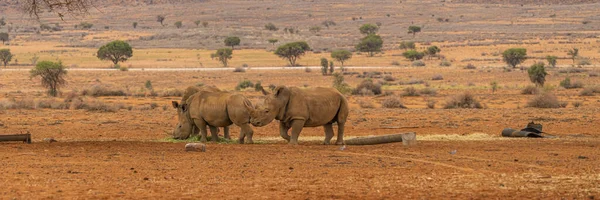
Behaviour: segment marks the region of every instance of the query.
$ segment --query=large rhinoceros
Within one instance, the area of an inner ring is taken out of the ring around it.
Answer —
[[[247,98],[240,94],[235,94],[222,91],[217,92],[198,92],[190,96],[185,102],[179,103],[175,101],[172,102],[173,106],[177,109],[179,121],[177,132],[174,132],[174,137],[182,138],[186,138],[194,132],[194,127],[200,128],[201,142],[207,142],[207,131],[206,126],[217,127],[226,127],[234,123],[241,128],[239,139],[239,143],[244,143],[247,136],[247,143],[253,143],[252,139],[253,131],[250,125],[250,114],[253,110],[252,104]],[[218,136],[216,131],[211,131],[212,141],[218,141]]]
[[[182,97],[181,102],[185,102],[190,96],[199,92],[217,92],[221,91],[221,90],[214,86],[189,86],[185,91]],[[229,130],[229,126],[227,126],[223,128],[224,134],[224,138],[230,139]],[[175,137],[175,132],[179,132],[178,128],[181,127],[178,125],[175,129],[172,134],[175,139],[186,139],[188,138],[183,138]],[[218,130],[216,127],[210,126],[209,127],[212,133],[213,132],[217,132],[218,134]],[[198,134],[199,130],[200,129],[194,129],[194,132],[189,136],[193,136]]]
[[[344,127],[349,111],[348,104],[346,98],[335,89],[318,87],[316,88],[302,89],[295,87],[277,86],[272,95],[265,92],[266,98],[263,105],[256,108],[252,113],[251,123],[255,126],[265,126],[274,119],[279,120],[279,125],[280,135],[285,139],[289,141],[289,144],[298,144],[298,137],[303,127],[312,127],[323,126],[325,130],[325,139],[323,144],[329,144],[334,134],[332,124],[337,122],[338,128],[338,132],[336,144],[344,144],[343,139]],[[287,133],[291,127],[292,133],[291,138]]]

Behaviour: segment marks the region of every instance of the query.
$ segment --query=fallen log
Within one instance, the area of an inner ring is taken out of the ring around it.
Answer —
[[[416,133],[414,132],[407,132],[409,133],[390,134],[386,135],[374,136],[362,137],[345,140],[345,144],[348,145],[370,145],[390,143],[397,142],[403,142],[404,145],[415,145],[416,143]]]
[[[0,142],[7,141],[22,141],[29,144],[31,143],[31,134],[16,134],[12,135],[0,135]]]

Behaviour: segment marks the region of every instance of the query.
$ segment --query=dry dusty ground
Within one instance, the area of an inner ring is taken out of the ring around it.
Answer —
[[[528,84],[528,77],[520,71],[504,72],[498,68],[475,70],[436,67],[415,68],[386,69],[398,82],[421,78],[439,93],[433,96],[401,97],[408,109],[384,109],[379,103],[386,97],[348,96],[352,106],[345,138],[413,131],[418,132],[418,146],[405,147],[400,144],[365,146],[348,146],[344,151],[338,146],[324,146],[319,144],[323,137],[323,128],[307,128],[301,133],[299,146],[287,146],[278,136],[276,123],[255,129],[255,138],[260,144],[249,145],[209,143],[206,153],[184,152],[184,143],[173,143],[165,139],[177,122],[169,102],[180,97],[111,97],[89,98],[122,108],[115,112],[62,109],[0,109],[0,134],[11,134],[28,131],[33,134],[34,144],[0,143],[0,165],[5,174],[0,179],[2,197],[19,199],[52,198],[245,198],[254,199],[270,197],[300,199],[344,198],[379,199],[418,198],[527,198],[554,199],[562,197],[593,198],[599,194],[598,153],[600,122],[600,102],[597,96],[578,97],[579,89],[562,89],[556,85],[567,76],[552,69],[547,82],[548,88],[561,101],[570,102],[566,108],[552,109],[523,108],[531,95],[520,95],[521,88]],[[88,71],[70,71],[65,93],[84,90],[95,84],[104,84],[111,88],[135,92],[150,79],[158,92],[202,82],[231,91],[240,80],[262,81],[265,86],[269,84],[295,86],[330,86],[333,78],[316,72],[307,73],[302,70],[290,71],[249,70],[245,73],[222,72]],[[28,80],[27,71],[4,71],[2,75],[2,103],[12,99],[37,101],[48,100],[36,79]],[[559,139],[509,139],[498,137],[504,127],[520,128],[532,120],[542,123],[546,132],[559,136]],[[445,100],[454,94],[471,91],[488,108],[484,109],[442,109]],[[595,68],[587,68],[588,72],[568,75],[590,87],[598,85],[600,78],[586,76]],[[410,85],[391,85],[383,88],[397,95]],[[260,93],[246,89],[245,94],[255,103],[260,102]],[[364,79],[346,75],[346,81],[353,87]],[[489,83],[494,80],[499,83],[499,90],[492,94]],[[375,108],[360,108],[358,101],[370,101]],[[430,100],[438,101],[435,109],[428,109],[425,104]],[[431,81],[431,76],[441,74],[445,80]],[[59,142],[48,144],[41,140],[54,137]],[[582,107],[573,107],[572,102],[583,102]],[[232,136],[239,134],[239,128],[232,128]],[[375,70],[351,69],[358,72]],[[411,85],[421,89],[425,85]]]
[[[350,146],[341,151],[338,146],[324,146],[309,142],[295,147],[279,143],[273,144],[238,145],[230,144],[209,144],[205,153],[183,151],[184,143],[144,142],[102,142],[98,141],[21,144],[0,144],[0,165],[3,169],[1,196],[7,198],[28,199],[79,198],[162,198],[205,198],[238,199],[282,198],[297,199],[389,199],[439,198],[482,199],[494,198],[547,199],[571,198],[582,199],[594,199],[599,193],[598,138],[562,138],[558,139],[526,139],[463,141],[459,140],[441,141],[421,141],[417,146],[405,147],[400,143],[370,146]]]

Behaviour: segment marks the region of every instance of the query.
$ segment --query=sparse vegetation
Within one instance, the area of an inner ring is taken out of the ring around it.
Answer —
[[[66,69],[61,62],[42,61],[37,63],[36,67],[30,71],[31,78],[40,76],[42,85],[48,89],[47,94],[56,97],[59,93],[59,88],[66,84],[64,77],[67,73]]]
[[[540,62],[537,63],[532,65],[528,70],[528,74],[531,81],[533,83],[537,86],[539,87],[543,87],[545,82],[545,77],[547,74],[544,67],[544,63]]]
[[[265,25],[265,29],[271,31],[276,31],[280,29],[278,28],[277,28],[273,23],[269,23]]]
[[[100,84],[95,84],[90,87],[91,88],[84,89],[81,93],[81,95],[86,96],[91,96],[95,97],[104,96],[126,96],[127,94],[122,90],[115,90],[111,89],[104,85]]]
[[[126,42],[118,40],[115,41],[111,42],[99,48],[98,52],[97,53],[97,57],[101,60],[109,60],[113,62],[116,66],[119,62],[124,62],[134,55],[131,46]]]
[[[422,88],[419,92],[420,94],[425,95],[433,96],[437,95],[437,92],[435,88],[429,87],[424,87],[426,88]]]
[[[160,26],[164,26],[163,21],[164,23],[165,17],[164,15],[157,15],[156,19],[157,21],[158,22],[162,25]]]
[[[484,107],[480,104],[480,103],[475,97],[475,96],[468,92],[463,92],[465,93],[458,94],[451,97],[447,100],[445,105],[444,107],[445,109],[466,108],[480,109]]]
[[[405,87],[401,95],[404,96],[420,96],[420,94],[418,90],[413,87],[407,87],[406,89]]]
[[[552,68],[556,67],[558,57],[556,56],[552,56],[548,55],[547,57],[546,55],[546,59],[547,61],[549,66],[554,67]]]
[[[361,39],[361,40],[355,47],[357,51],[364,52],[368,52],[370,57],[374,56],[376,52],[381,52],[381,49],[383,45],[383,41],[379,35],[371,34],[370,34],[365,37]]]
[[[235,72],[241,73],[246,72],[246,69],[242,67],[237,67],[232,71]]]
[[[415,42],[409,41],[404,41],[400,42],[399,48],[402,49],[406,50],[411,49],[416,49],[416,47]]]
[[[386,97],[381,103],[383,108],[399,108],[406,109],[407,107],[403,105],[402,101],[401,101],[400,97],[392,96],[388,96],[390,97]]]
[[[521,94],[528,95],[532,95],[539,94],[540,92],[539,88],[535,86],[531,85],[529,85],[527,86],[521,90]]]
[[[344,62],[352,58],[352,54],[350,51],[346,50],[335,50],[331,52],[331,57],[337,61],[341,63],[342,67],[344,64]]]
[[[363,24],[359,29],[360,33],[362,34],[369,35],[376,34],[380,27],[374,24]]]
[[[600,89],[599,89],[588,87],[589,88],[584,88],[584,89],[580,91],[579,96],[594,96],[596,92],[597,93],[600,93]]]
[[[2,42],[4,46],[5,42],[9,41],[9,34],[5,32],[0,32],[0,39]]]
[[[498,85],[497,81],[492,81],[490,84],[492,91],[492,93],[495,93],[497,91],[498,87]]]
[[[444,79],[442,75],[440,74],[436,74],[438,75],[434,75],[432,78],[432,80],[443,80]]]
[[[571,82],[571,79],[568,77],[567,77],[561,81],[559,85],[560,86],[566,89],[583,88],[583,83],[579,81],[577,81]]]
[[[180,28],[183,26],[182,21],[178,21],[174,23],[175,27],[179,29]]]
[[[352,92],[352,88],[346,83],[344,81],[344,76],[340,73],[334,73],[333,75],[334,79],[333,83],[333,87],[341,93],[343,94],[347,94]]]
[[[406,58],[412,61],[419,60],[423,58],[425,54],[423,52],[419,52],[415,50],[410,50],[405,52],[404,51],[403,56]]]
[[[82,29],[91,29],[93,26],[94,25],[88,22],[82,22],[77,26],[80,27]]]
[[[381,86],[380,84],[375,83],[371,80],[369,79],[365,79],[367,80],[363,80],[352,92],[353,95],[361,95],[365,96],[374,95],[378,95],[382,93]]]
[[[575,63],[576,58],[579,56],[579,50],[578,48],[575,48],[568,50],[567,55],[570,56],[573,62],[574,65]]]
[[[445,59],[443,59],[440,63],[439,65],[444,67],[448,67],[452,65],[453,64],[449,61]]]
[[[416,60],[414,61],[413,61],[411,65],[415,67],[419,67],[426,66],[425,62],[424,62],[421,60]]]
[[[540,108],[558,108],[562,107],[560,102],[558,100],[555,95],[545,92],[547,93],[542,93],[531,98],[527,103],[527,107]]]
[[[276,42],[277,44],[278,40],[279,39],[268,39],[268,42],[272,44],[273,45],[275,45]]]
[[[222,49],[218,49],[215,54],[215,58],[222,63],[224,67],[227,67],[228,63],[228,62],[232,57],[232,49],[230,48],[220,48]]]
[[[284,44],[286,45],[279,46],[275,52],[276,55],[284,59],[287,59],[291,67],[292,66],[296,66],[296,62],[299,58],[305,54],[305,52],[310,50],[310,46],[305,42],[303,41],[299,41],[301,42],[295,42]]]
[[[510,67],[515,68],[516,68],[516,66],[523,62],[527,59],[527,50],[524,48],[512,48],[506,50],[502,53],[503,59]]]
[[[13,55],[10,51],[10,49],[0,49],[0,60],[3,64],[6,69],[7,64],[12,60]]]
[[[244,81],[240,81],[235,88],[235,90],[239,91],[247,88],[252,88],[254,87],[254,83],[253,83],[249,80],[242,80]]]
[[[368,109],[375,108],[375,106],[372,101],[360,100],[359,99],[358,103],[361,108],[366,108]]]
[[[322,75],[325,75],[323,76],[327,75],[328,69],[328,60],[325,58],[321,58],[321,69]]]
[[[409,26],[408,28],[408,32],[409,34],[413,34],[413,38],[414,37],[417,35],[415,34],[421,32],[421,27],[419,26]]]
[[[231,36],[233,37],[227,37],[224,42],[226,46],[231,46],[232,51],[233,50],[235,46],[241,45],[240,44],[241,41],[239,37]]]

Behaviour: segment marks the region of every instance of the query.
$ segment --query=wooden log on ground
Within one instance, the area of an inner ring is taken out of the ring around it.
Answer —
[[[29,144],[31,143],[31,134],[17,134],[13,135],[0,135],[0,142],[5,141],[22,141]]]
[[[345,144],[350,145],[370,145],[390,143],[397,142],[403,142],[404,145],[415,145],[416,143],[416,133],[414,132],[407,132],[409,133],[390,134],[386,135],[374,136],[362,137],[345,140]]]

